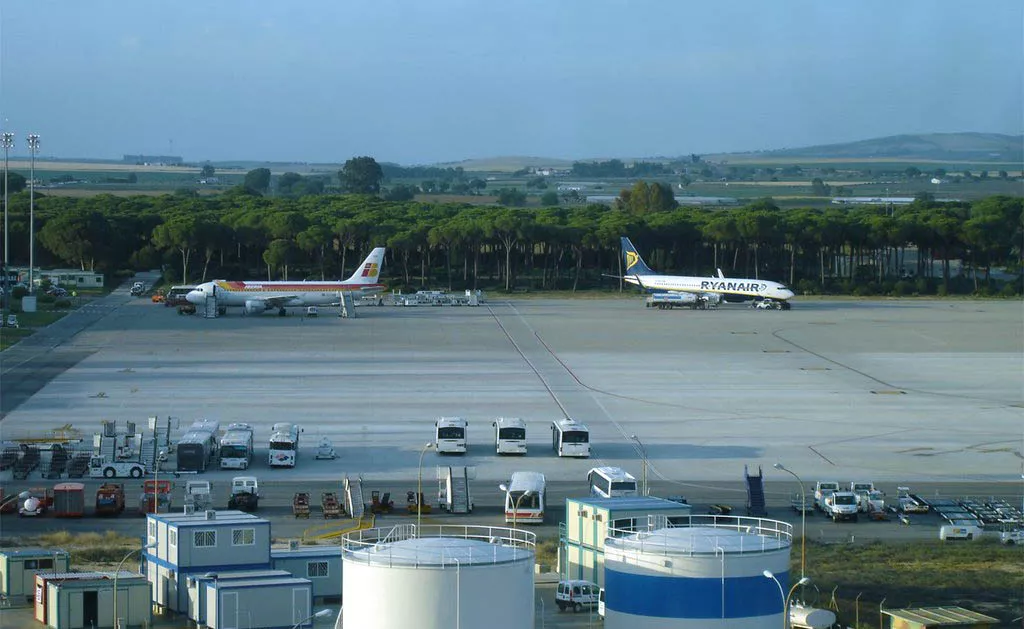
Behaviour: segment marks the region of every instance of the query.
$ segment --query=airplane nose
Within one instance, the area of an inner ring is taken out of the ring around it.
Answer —
[[[198,290],[193,290],[188,292],[185,297],[187,301],[193,304],[200,305],[203,299],[203,293]]]

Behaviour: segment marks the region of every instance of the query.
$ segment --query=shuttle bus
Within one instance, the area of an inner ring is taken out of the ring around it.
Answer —
[[[299,436],[302,430],[298,425],[287,423],[276,423],[272,429],[272,434],[269,440],[269,466],[274,467],[295,467],[299,443]]]
[[[513,472],[508,485],[504,485],[506,494],[505,501],[505,523],[524,523],[543,524],[545,511],[546,485],[546,480],[543,474],[535,472],[521,472]]]
[[[495,443],[497,455],[508,454],[520,454],[524,455],[527,453],[526,430],[526,423],[521,418],[506,418],[502,417],[493,422],[495,430]]]
[[[178,441],[177,450],[177,471],[204,472],[210,463],[218,454],[218,444],[219,422],[211,420],[199,420],[194,422]]]
[[[239,469],[244,470],[248,468],[251,462],[253,453],[253,427],[243,423],[231,423],[227,428],[225,433],[220,442],[220,469]]]
[[[588,458],[590,454],[589,431],[585,425],[570,418],[566,418],[552,422],[552,446],[559,457],[575,457]]]
[[[630,496],[638,495],[636,479],[619,467],[597,467],[590,470],[587,477],[591,495],[606,498]]]
[[[467,439],[466,434],[468,422],[460,417],[442,417],[435,421],[435,444],[436,452],[440,454],[464,454],[467,450]]]

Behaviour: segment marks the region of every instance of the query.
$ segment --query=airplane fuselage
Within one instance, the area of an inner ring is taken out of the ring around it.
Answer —
[[[794,296],[793,292],[779,283],[765,280],[714,277],[680,276],[650,274],[648,275],[628,275],[623,278],[628,282],[650,291],[683,292],[702,294],[709,293],[786,301]]]
[[[212,283],[218,305],[229,307],[243,307],[250,301],[268,301],[281,300],[284,307],[326,306],[339,303],[341,292],[351,292],[356,295],[367,295],[379,293],[385,288],[383,284],[356,284],[345,282],[286,282],[270,281],[266,282],[250,281],[216,281]]]

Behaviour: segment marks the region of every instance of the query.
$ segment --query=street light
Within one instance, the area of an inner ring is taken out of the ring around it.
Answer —
[[[629,438],[636,442],[641,449],[643,465],[642,472],[642,480],[643,496],[649,496],[647,477],[648,471],[648,457],[646,448],[637,435],[633,434]]]
[[[29,228],[30,234],[29,282],[28,289],[31,295],[35,293],[33,276],[34,272],[34,172],[35,156],[39,149],[39,145],[40,138],[38,134],[30,134],[27,138],[31,160],[30,177],[30,224]]]
[[[167,461],[167,451],[162,450],[157,453],[154,462],[154,508],[153,513],[159,514],[160,499],[159,478],[160,463]]]
[[[523,498],[534,495],[532,490],[526,490],[514,501],[513,518],[512,525],[515,530],[517,527],[517,515],[520,504]],[[507,493],[509,490],[505,484],[500,484],[498,488]]]
[[[433,445],[430,441],[422,447],[419,457],[418,470],[418,478],[416,503],[417,511],[417,524],[416,537],[420,536],[423,501],[422,484],[422,464],[424,455]]]
[[[805,533],[806,515],[806,494],[804,486],[799,476],[784,466],[780,463],[775,463],[773,467],[781,471],[783,471],[793,476],[797,481],[800,487],[801,493],[801,569],[800,574],[802,580],[805,576],[805,543],[806,537]]]
[[[1,508],[10,502],[16,500],[25,500],[31,496],[31,491],[25,490],[16,495],[7,498],[0,501],[0,508]]]
[[[3,198],[4,208],[4,274],[3,283],[5,291],[4,299],[6,304],[8,299],[9,255],[9,234],[8,211],[8,174],[9,152],[14,146],[14,134],[9,132],[4,132],[0,138],[0,142],[3,148],[5,157],[4,162],[4,194]]]
[[[124,563],[134,554],[141,551],[156,548],[157,542],[152,542],[140,548],[129,551],[119,563],[115,571],[113,583],[113,595],[112,599],[113,609],[113,617],[114,629],[120,629],[117,600],[118,596],[118,582],[119,574]]]
[[[796,588],[810,583],[810,579],[806,577],[801,577],[791,588],[786,595],[780,582],[770,570],[764,570],[762,574],[766,578],[773,580],[779,588],[781,598],[784,604],[783,611],[783,629],[787,629],[790,627],[789,620],[789,613],[790,599]]]
[[[328,609],[324,609],[316,612],[311,615],[304,618],[294,625],[293,625],[291,629],[297,629],[301,625],[307,621],[313,619],[317,618],[321,618],[332,614],[332,610]]]

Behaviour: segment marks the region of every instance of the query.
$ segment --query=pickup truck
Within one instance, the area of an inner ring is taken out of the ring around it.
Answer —
[[[814,503],[817,508],[822,511],[825,511],[825,499],[831,494],[839,490],[840,487],[838,482],[832,481],[818,481],[815,486],[814,493]]]

